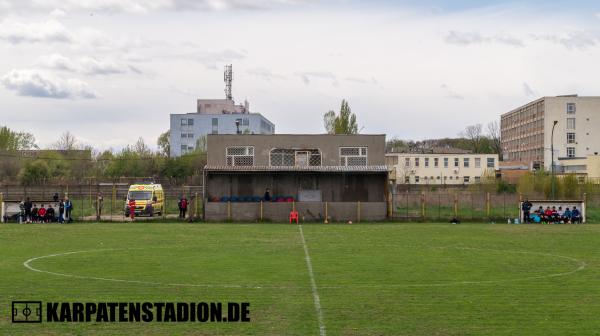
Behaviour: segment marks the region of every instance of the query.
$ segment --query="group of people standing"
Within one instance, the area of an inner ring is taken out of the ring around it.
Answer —
[[[31,201],[29,197],[21,201],[19,205],[20,210],[19,219],[19,223],[46,223],[57,222],[61,223],[73,221],[71,214],[73,209],[73,204],[68,197],[59,200],[58,194],[54,194],[54,201],[58,203],[58,217],[56,214],[56,210],[51,203],[46,207],[44,203],[39,206]]]
[[[522,209],[524,216],[524,222],[529,223],[563,224],[571,224],[582,223],[583,218],[579,209],[575,206],[571,207],[566,207],[564,211],[561,205],[557,208],[556,206],[547,206],[545,210],[542,206],[532,212],[531,210],[533,206],[532,203],[527,200],[522,205]]]

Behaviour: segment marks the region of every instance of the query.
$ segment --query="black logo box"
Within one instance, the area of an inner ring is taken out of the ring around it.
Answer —
[[[42,323],[42,301],[12,301],[12,307],[11,314],[13,323]]]

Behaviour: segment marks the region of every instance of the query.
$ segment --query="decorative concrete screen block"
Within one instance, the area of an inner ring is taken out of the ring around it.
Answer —
[[[298,200],[301,202],[321,202],[322,200],[322,194],[320,190],[300,190],[298,194]]]
[[[291,149],[277,148],[270,151],[270,166],[321,166],[321,155],[319,149]]]
[[[367,166],[367,147],[340,147],[340,165],[345,166]]]
[[[233,146],[231,147],[227,147],[226,152],[226,161],[228,166],[254,166],[254,147],[250,146]]]

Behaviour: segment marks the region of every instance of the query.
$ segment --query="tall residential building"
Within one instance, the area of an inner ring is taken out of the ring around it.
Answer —
[[[551,170],[551,141],[552,129],[555,122],[554,137],[554,165],[558,172],[568,172],[573,160],[585,158],[591,155],[597,155],[600,150],[600,97],[580,97],[576,95],[566,95],[553,97],[543,97],[506,113],[501,116],[501,138],[503,153],[503,160],[508,165],[525,165],[532,169],[538,169],[544,166],[546,170]]]
[[[259,113],[250,113],[249,103],[245,101],[243,105],[236,105],[231,95],[231,89],[232,73],[231,66],[227,66],[225,71],[226,99],[197,99],[196,112],[170,115],[170,157],[177,157],[194,150],[200,145],[206,145],[206,135],[211,134],[273,134],[275,130],[275,125]]]

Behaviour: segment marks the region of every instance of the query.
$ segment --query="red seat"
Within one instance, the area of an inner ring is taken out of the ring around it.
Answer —
[[[294,219],[298,225],[299,218],[298,220],[298,212],[296,211],[291,211],[290,214],[289,221],[290,225]]]

